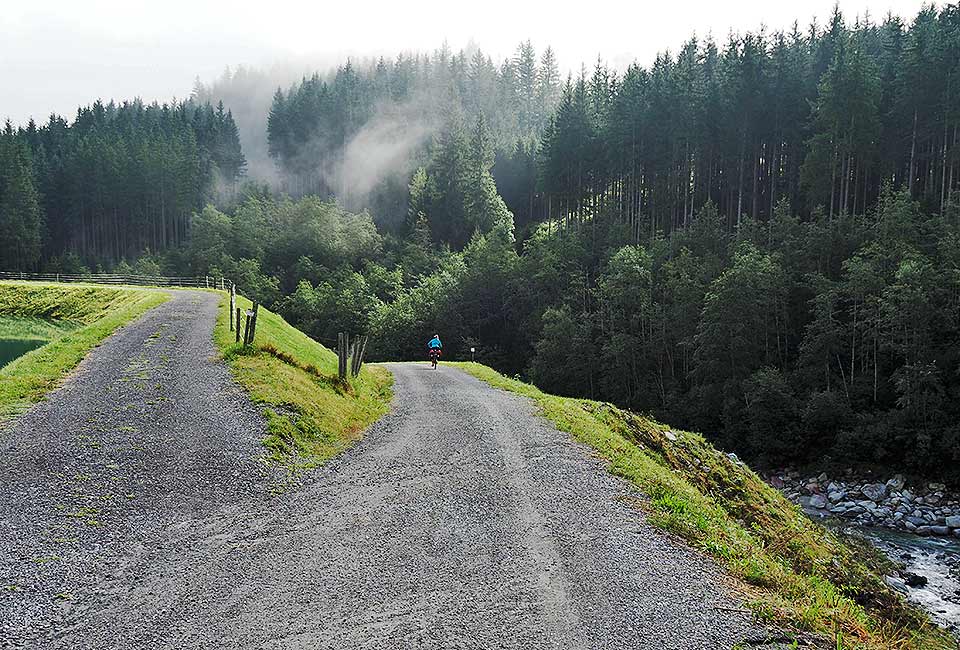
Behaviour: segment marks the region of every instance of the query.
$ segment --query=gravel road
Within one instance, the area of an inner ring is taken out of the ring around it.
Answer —
[[[91,352],[62,387],[0,431],[0,648],[92,647],[80,632],[71,642],[54,640],[72,611],[114,578],[122,565],[145,550],[165,548],[169,528],[218,511],[224,507],[268,493],[273,477],[261,460],[264,420],[217,358],[211,335],[219,297],[212,293],[176,291],[171,299],[120,330]]]
[[[0,495],[0,585],[17,585],[0,593],[0,646],[85,649],[220,648],[296,649],[345,648],[619,648],[703,650],[743,645],[768,648],[767,631],[755,626],[717,567],[651,527],[633,502],[639,496],[584,448],[534,414],[533,402],[492,388],[453,368],[410,364],[389,365],[396,378],[393,409],[354,447],[279,496],[270,494],[273,478],[258,460],[262,422],[212,357],[209,334],[216,303],[204,294],[180,294],[93,352],[70,383],[20,419],[0,443],[0,477],[9,488]],[[97,513],[66,516],[93,502]]]

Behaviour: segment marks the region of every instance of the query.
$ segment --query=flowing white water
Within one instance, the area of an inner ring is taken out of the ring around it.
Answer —
[[[960,631],[960,538],[925,537],[886,529],[845,526],[842,530],[861,534],[883,551],[893,560],[905,564],[905,571],[927,579],[927,585],[908,588],[906,595],[909,600],[923,607],[937,623],[955,632]]]

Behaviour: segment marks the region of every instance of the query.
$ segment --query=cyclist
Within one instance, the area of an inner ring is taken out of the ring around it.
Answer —
[[[442,343],[436,333],[428,344],[428,353],[432,363],[433,368],[437,368],[438,359],[442,352]]]

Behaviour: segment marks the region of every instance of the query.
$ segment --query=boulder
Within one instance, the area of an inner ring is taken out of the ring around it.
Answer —
[[[879,502],[885,498],[887,493],[887,489],[885,485],[881,483],[876,483],[864,485],[861,490],[865,497],[875,502]]]
[[[782,478],[776,475],[769,478],[769,484],[773,487],[779,490],[784,488],[785,484]]]
[[[903,593],[907,593],[909,589],[905,581],[897,577],[891,576],[886,576],[884,580],[887,585],[896,591]]]
[[[916,527],[916,534],[923,536],[929,536],[932,532],[930,526],[925,525]]]
[[[907,489],[903,489],[901,492],[901,498],[905,501],[913,501],[915,497],[911,491]]]
[[[915,516],[906,516],[906,521],[916,526],[925,526],[928,522],[924,518]]]
[[[817,481],[822,484],[827,482],[828,481],[828,477],[826,473],[822,473],[817,477]]]
[[[913,573],[905,572],[907,573],[903,573],[904,579],[905,584],[910,587],[920,587],[925,586],[928,582],[927,578]]]
[[[822,491],[820,484],[815,481],[812,481],[805,484],[804,489],[808,494],[818,494]]]
[[[896,474],[893,478],[889,479],[886,483],[887,488],[891,491],[900,491],[904,489],[905,483],[904,477],[900,474]]]
[[[811,507],[818,509],[826,508],[827,504],[827,501],[825,497],[819,494],[816,494],[811,497],[809,502]]]
[[[828,496],[829,502],[836,503],[842,500],[846,495],[846,493],[842,491],[829,491]],[[957,526],[960,527],[960,525]]]
[[[960,515],[956,515],[954,516],[949,516],[945,518],[945,525],[954,528],[960,528]]]
[[[941,536],[945,536],[950,534],[950,529],[946,526],[931,526],[930,529],[933,535]]]

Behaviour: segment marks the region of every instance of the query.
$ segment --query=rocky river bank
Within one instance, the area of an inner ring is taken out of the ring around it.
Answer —
[[[889,585],[926,610],[936,622],[955,633],[960,632],[960,496],[947,490],[945,486],[937,483],[908,484],[900,474],[883,482],[867,477],[857,477],[850,472],[843,480],[831,479],[825,474],[810,477],[793,470],[783,470],[765,476],[767,481],[804,509],[811,517],[820,518],[829,527],[865,537],[902,568],[885,579]]]
[[[914,484],[908,485],[902,476],[898,475],[883,482],[850,476],[843,480],[832,479],[825,474],[810,477],[793,470],[774,472],[766,477],[769,483],[780,490],[790,499],[813,513],[840,518],[861,526],[898,530],[923,536],[960,537],[960,495],[948,491],[945,485],[937,483]]]

